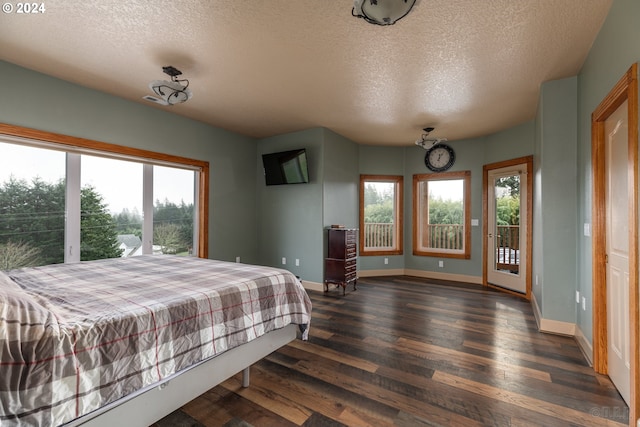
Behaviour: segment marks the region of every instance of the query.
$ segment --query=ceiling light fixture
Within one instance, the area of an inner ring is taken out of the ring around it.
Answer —
[[[391,25],[408,14],[412,9],[420,0],[354,0],[354,6],[352,10],[352,15],[359,18],[362,18],[369,23],[380,25]]]
[[[161,80],[155,80],[150,83],[149,87],[158,97],[148,95],[143,97],[144,99],[164,105],[173,105],[183,103],[192,98],[192,92],[188,87],[190,82],[186,79],[178,79],[178,76],[182,75],[182,72],[172,66],[163,66],[163,72],[171,77],[171,81]]]
[[[424,132],[420,138],[416,140],[415,144],[427,150],[440,143],[447,141],[447,138],[428,138],[429,133],[433,131],[435,127],[427,127],[423,129]]]

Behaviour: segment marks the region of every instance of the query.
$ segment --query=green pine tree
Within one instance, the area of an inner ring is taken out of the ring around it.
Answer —
[[[103,201],[103,197],[91,186],[86,186],[81,189],[81,261],[121,257],[122,250],[118,248],[117,237],[117,225],[114,219],[108,211],[108,206]]]
[[[25,180],[10,177],[8,181],[0,184],[0,244],[6,245],[5,249],[11,247],[13,252],[18,248],[38,248],[39,252],[37,265],[60,263],[64,262],[65,185],[63,179],[57,183],[47,183],[36,177],[30,184]]]

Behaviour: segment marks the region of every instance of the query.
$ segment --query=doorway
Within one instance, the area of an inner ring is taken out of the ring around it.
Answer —
[[[492,287],[530,299],[531,289],[531,234],[532,182],[531,177],[533,157],[529,156],[487,165],[483,167],[483,240],[483,284]]]
[[[637,64],[634,64],[603,100],[592,114],[592,160],[593,194],[592,219],[593,236],[592,240],[593,322],[593,359],[595,371],[609,376],[629,405],[631,426],[639,416],[638,341],[638,220],[638,97]]]
[[[628,137],[627,120],[628,102],[624,101],[605,121],[605,207],[606,278],[608,315],[607,319],[608,353],[608,372],[611,379],[618,389],[624,400],[629,404],[630,392],[630,377],[629,342],[630,338],[629,321],[629,234],[628,230],[629,216],[628,181],[626,164],[628,155]]]

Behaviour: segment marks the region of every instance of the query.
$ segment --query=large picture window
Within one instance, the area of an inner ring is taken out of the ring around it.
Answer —
[[[450,172],[434,174],[419,174],[413,176],[413,228],[414,232],[413,241],[413,254],[418,255],[457,258],[470,258],[470,171]]]
[[[66,194],[65,189],[65,153],[56,151],[46,152],[39,148],[29,146],[0,143],[0,271],[24,266],[60,263],[64,262],[64,231]]]
[[[402,210],[403,176],[364,175],[360,175],[360,256],[375,255],[398,255],[403,253],[402,235],[403,231],[402,222],[403,215]]]
[[[0,255],[0,270],[39,265],[161,253],[207,257],[207,202],[208,163],[196,160],[0,124]]]

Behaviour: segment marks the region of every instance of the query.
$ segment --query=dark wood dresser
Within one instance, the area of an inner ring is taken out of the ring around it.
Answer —
[[[328,253],[325,259],[325,270],[324,291],[328,292],[330,283],[342,287],[343,295],[345,294],[347,285],[351,283],[356,291],[357,273],[357,229],[339,228],[327,228],[328,236]]]

